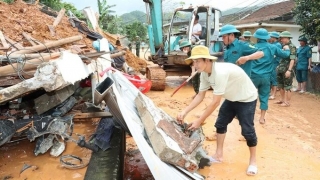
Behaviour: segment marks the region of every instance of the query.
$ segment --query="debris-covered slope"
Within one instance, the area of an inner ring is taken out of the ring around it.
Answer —
[[[12,4],[7,4],[3,2],[0,2],[0,26],[2,31],[4,35],[17,42],[21,42],[24,38],[22,34],[23,32],[27,33],[32,37],[37,40],[43,43],[43,42],[56,40],[82,34],[78,32],[77,28],[73,28],[69,22],[67,16],[64,16],[59,24],[55,27],[56,36],[51,36],[48,26],[53,24],[55,18],[44,13],[39,10],[39,6],[33,5],[29,5],[21,1],[17,1]],[[91,39],[87,38],[83,34],[83,39],[78,42],[80,44],[84,44],[88,47],[91,47],[92,41]],[[23,46],[31,46],[24,41]]]
[[[55,36],[51,35],[48,25],[52,25],[55,19],[55,17],[47,15],[40,10],[41,6],[27,4],[22,1],[16,1],[12,4],[8,4],[0,1],[0,31],[7,37],[18,43],[22,44],[25,48],[32,45],[26,40],[22,33],[26,33],[37,41],[43,43],[57,40],[69,37],[78,35],[82,35],[83,39],[76,42],[74,44],[78,44],[90,51],[94,51],[92,44],[92,39],[87,38],[85,34],[80,33],[77,28],[72,27],[66,15],[62,18],[60,23],[55,27]],[[126,56],[126,61],[128,65],[138,71],[146,67],[146,62],[143,60],[137,57],[131,52],[127,49]],[[106,38],[114,45],[118,36],[105,32],[100,35]],[[63,46],[63,48],[68,49],[73,44],[68,44]],[[5,52],[0,50],[0,54],[4,54]]]

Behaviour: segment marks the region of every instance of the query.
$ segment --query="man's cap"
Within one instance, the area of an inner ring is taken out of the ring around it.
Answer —
[[[183,41],[182,41],[179,47],[182,48],[187,46],[191,46],[191,43],[187,40]]]
[[[243,32],[242,36],[247,37],[251,37],[252,35],[250,31],[244,31],[244,34]]]
[[[302,37],[299,37],[298,41],[304,41],[306,44],[308,40],[305,36],[300,36]]]
[[[263,28],[260,28],[256,30],[253,36],[258,39],[262,39],[266,40],[270,39],[270,36],[267,30]]]
[[[279,38],[279,33],[275,31],[273,31],[269,33],[270,37]]]
[[[279,36],[280,38],[283,37],[292,38],[292,36],[290,32],[288,31],[284,31],[282,32],[281,32]]]
[[[191,52],[191,56],[185,60],[186,64],[191,64],[192,62],[192,60],[202,58],[206,59],[217,60],[217,57],[213,56],[210,55],[209,50],[206,46],[200,45],[198,45],[193,48]]]
[[[237,28],[233,25],[228,24],[226,25],[225,25],[221,28],[219,36],[222,36],[226,34],[235,33],[240,33],[240,31],[236,29]]]

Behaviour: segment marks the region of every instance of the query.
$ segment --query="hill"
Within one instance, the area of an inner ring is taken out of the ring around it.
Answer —
[[[139,11],[135,10],[137,11],[133,11],[129,13],[126,13],[120,16],[121,19],[123,24],[129,24],[135,21],[140,21],[138,22],[145,23],[146,21],[146,13],[142,12],[143,11]]]

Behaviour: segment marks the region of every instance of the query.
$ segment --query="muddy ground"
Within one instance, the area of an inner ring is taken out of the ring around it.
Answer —
[[[224,162],[220,164],[213,164],[209,167],[199,170],[199,174],[203,175],[207,180],[216,179],[297,179],[309,179],[307,180],[319,179],[320,175],[320,135],[319,128],[320,126],[319,113],[320,102],[319,97],[312,94],[303,94],[293,93],[291,107],[280,107],[274,104],[275,100],[269,101],[269,110],[266,116],[266,124],[262,125],[258,122],[260,111],[257,105],[255,125],[258,137],[257,155],[258,173],[255,177],[249,177],[245,174],[248,163],[248,149],[240,134],[240,127],[236,119],[229,125],[224,148]],[[8,144],[0,148],[0,179],[4,179],[7,176],[13,179],[83,179],[85,174],[86,169],[74,170],[70,170],[62,168],[59,163],[59,158],[50,157],[48,153],[44,155],[34,156],[33,153],[34,144],[27,141]],[[157,106],[165,111],[170,115],[174,117],[185,107],[190,103],[194,94],[192,87],[188,85],[179,90],[173,97],[169,97],[176,87],[182,80],[167,84],[165,91],[151,91],[146,94]],[[125,179],[153,179],[139,151],[135,145],[133,138],[128,137],[127,142],[126,165],[126,172]],[[188,114],[186,121],[190,122],[200,115],[209,103],[212,96],[212,91],[208,91],[204,102],[197,108]],[[95,123],[91,121],[75,123],[75,132],[89,134],[93,132]],[[215,110],[213,114],[206,120],[206,123],[203,127],[205,135],[209,137],[214,135],[214,130],[213,126],[219,110]],[[77,147],[72,143],[68,143],[66,153],[71,153],[83,157],[90,157],[90,151]],[[210,155],[213,155],[215,151],[215,141],[205,141],[204,146]],[[19,173],[24,163],[39,167],[23,172],[19,178]],[[276,97],[279,99],[279,92]]]

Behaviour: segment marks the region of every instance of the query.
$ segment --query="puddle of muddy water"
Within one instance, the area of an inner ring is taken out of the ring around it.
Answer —
[[[34,154],[35,142],[29,142],[27,139],[22,141],[13,143],[6,144],[0,147],[0,179],[39,179],[83,179],[87,168],[85,168],[74,170],[63,168],[60,164],[60,158],[50,156],[50,152],[41,155],[35,156]],[[71,154],[77,156],[81,158],[90,158],[91,155],[91,151],[87,149],[79,147],[75,143],[71,142],[67,142],[66,149],[62,154]],[[77,133],[86,135],[86,140],[94,132],[95,126],[91,120],[85,122],[76,122],[74,126],[74,132]],[[20,172],[25,164],[29,165],[33,168],[28,168],[20,174]]]

